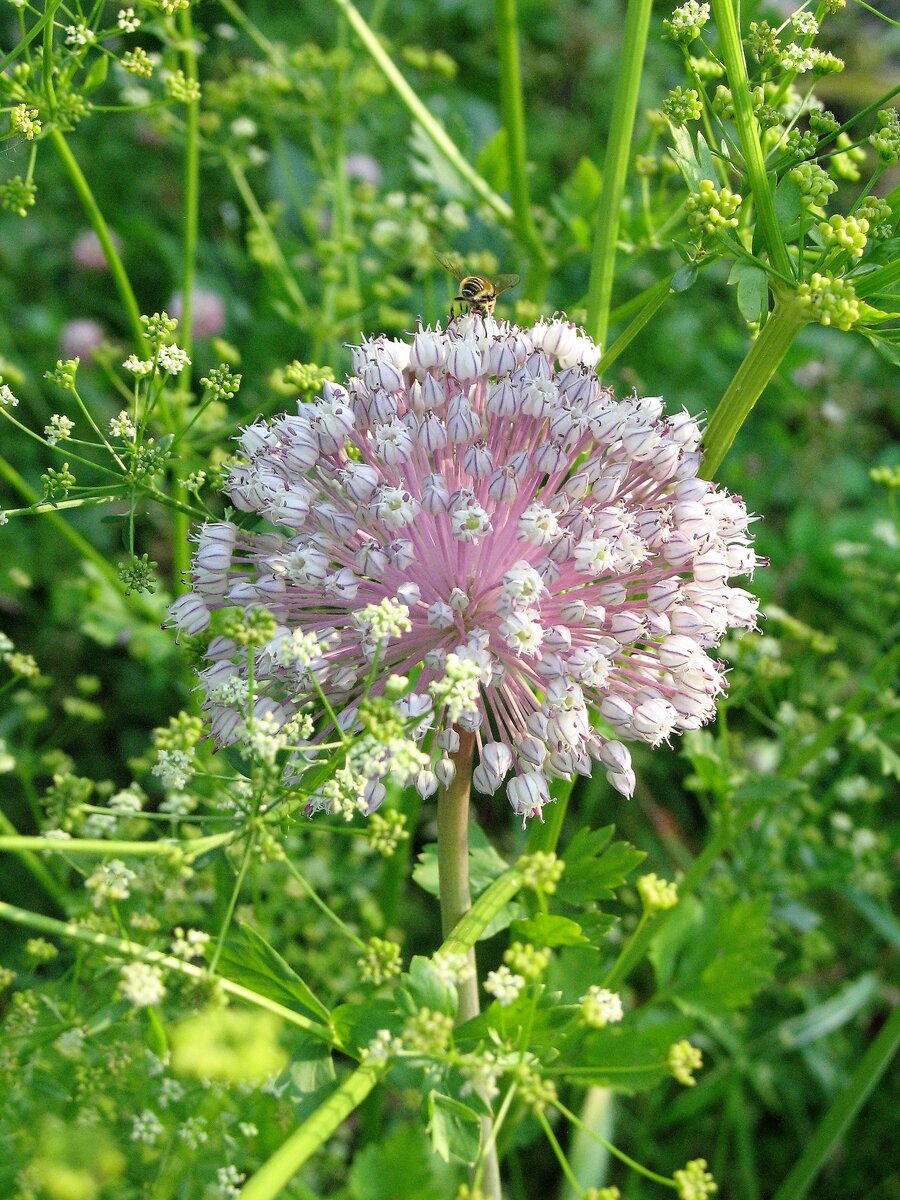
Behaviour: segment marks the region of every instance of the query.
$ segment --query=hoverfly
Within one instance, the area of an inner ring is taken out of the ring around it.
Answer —
[[[503,274],[493,278],[467,273],[462,261],[456,256],[436,253],[436,258],[445,269],[455,276],[459,283],[458,291],[452,302],[466,305],[471,313],[482,316],[492,316],[498,296],[519,284],[520,277],[516,274]]]

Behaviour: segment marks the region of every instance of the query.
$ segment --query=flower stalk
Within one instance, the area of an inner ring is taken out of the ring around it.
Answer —
[[[733,0],[710,0],[719,37],[720,51],[725,66],[734,106],[734,118],[745,166],[763,237],[773,267],[784,277],[792,278],[793,270],[775,210],[772,191],[766,172],[765,161],[753,108],[746,63],[735,11]]]
[[[652,0],[628,0],[620,69],[616,84],[611,126],[604,163],[602,188],[593,247],[588,291],[586,329],[602,348],[607,337],[622,197],[628,168],[652,4]]]
[[[455,777],[449,786],[439,788],[437,805],[439,893],[443,937],[448,938],[463,916],[471,907],[468,832],[471,785],[475,739],[474,734],[461,731],[459,749],[450,757],[456,769]],[[478,1014],[479,1007],[474,950],[469,950],[472,972],[467,980],[459,985],[458,1023],[463,1023]]]

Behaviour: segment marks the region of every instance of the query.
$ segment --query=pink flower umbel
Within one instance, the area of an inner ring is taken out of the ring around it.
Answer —
[[[383,694],[390,675],[413,676],[413,687],[398,704],[402,715],[420,717],[414,733],[424,753],[415,770],[386,754],[379,769],[413,779],[424,796],[452,779],[459,729],[475,732],[479,758],[473,781],[482,792],[496,793],[508,776],[507,798],[523,818],[541,814],[551,779],[589,773],[600,762],[614,788],[630,796],[635,780],[624,739],[657,744],[709,720],[725,683],[723,668],[706,654],[731,627],[754,627],[757,602],[728,580],[755,567],[742,500],[699,478],[699,426],[685,411],[666,418],[660,398],[616,398],[596,377],[597,346],[566,320],[541,321],[530,328],[470,315],[451,321],[446,329],[420,329],[409,342],[375,338],[352,350],[354,374],[344,387],[327,383],[318,401],[244,431],[226,489],[242,521],[209,523],[200,533],[191,593],[175,603],[173,623],[193,634],[208,627],[212,609],[265,607],[278,627],[253,662],[255,713],[277,728],[295,722],[304,705],[322,709],[323,695],[346,731],[355,728],[364,696]],[[204,679],[214,734],[224,743],[240,736],[248,656],[227,636],[212,640]],[[372,807],[372,787],[358,807]]]

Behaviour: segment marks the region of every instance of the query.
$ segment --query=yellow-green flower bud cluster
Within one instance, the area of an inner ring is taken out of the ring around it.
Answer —
[[[436,1056],[443,1054],[448,1050],[452,1039],[453,1025],[452,1018],[445,1014],[424,1007],[406,1022],[402,1035],[403,1045],[414,1053]]]
[[[399,975],[402,970],[401,948],[398,943],[377,937],[373,937],[368,940],[361,956],[356,962],[363,981],[379,986],[386,981]]]
[[[636,885],[645,913],[650,915],[673,908],[678,903],[678,889],[675,883],[663,880],[654,873],[649,873],[638,878]]]
[[[37,109],[28,107],[23,103],[13,108],[10,113],[10,126],[13,133],[21,136],[28,140],[34,140],[42,130],[42,126]]]
[[[556,891],[556,887],[565,869],[565,863],[552,852],[538,851],[520,858],[518,868],[523,880],[523,886],[529,889],[551,895]]]
[[[664,19],[663,26],[667,37],[678,44],[687,45],[700,35],[700,31],[710,19],[710,5],[706,3],[699,3],[695,0],[686,0],[686,2],[674,10],[671,19]]]
[[[738,225],[737,213],[742,202],[740,194],[732,192],[726,185],[717,190],[712,180],[701,180],[698,192],[691,194],[685,203],[688,224],[691,228],[712,235]]]
[[[536,981],[542,976],[550,962],[551,954],[548,949],[517,941],[504,952],[504,961],[512,970],[529,982]]]
[[[555,1103],[558,1095],[557,1090],[552,1081],[545,1079],[527,1063],[521,1063],[516,1069],[515,1073],[519,1095],[535,1114],[543,1112],[547,1106]]]
[[[886,166],[896,165],[900,159],[900,114],[896,108],[889,108],[878,111],[876,119],[876,129],[870,136],[868,140],[877,152],[881,165]]]
[[[824,216],[824,206],[830,197],[837,189],[837,184],[818,163],[803,162],[790,170],[790,178],[800,189],[803,204],[807,211],[815,215]]]
[[[684,1169],[675,1170],[673,1177],[676,1185],[679,1200],[702,1200],[718,1191],[718,1187],[712,1175],[707,1169],[707,1160],[700,1158],[687,1163]]]
[[[827,247],[839,247],[850,252],[853,257],[860,258],[868,242],[869,222],[863,217],[833,215],[828,221],[819,224],[818,229]]]
[[[676,126],[683,125],[690,121],[699,120],[702,114],[703,108],[699,93],[693,88],[683,89],[677,85],[664,99],[662,107],[665,115]]]
[[[694,1072],[702,1068],[703,1062],[701,1050],[686,1040],[681,1040],[670,1047],[667,1057],[667,1067],[675,1079],[684,1086],[689,1087],[695,1086],[696,1082]]]
[[[389,858],[395,853],[400,843],[409,839],[409,832],[405,829],[406,821],[406,815],[396,810],[389,810],[383,813],[373,813],[369,820],[367,831],[370,844],[374,850],[384,858]]]
[[[812,320],[826,326],[831,326],[848,331],[859,319],[861,311],[859,302],[852,284],[849,280],[836,278],[829,274],[816,272],[811,277],[809,281],[799,285],[797,296]]]
[[[612,1023],[616,1023],[622,1020],[624,1013],[621,997],[616,993],[593,984],[581,999],[582,1017],[585,1023],[592,1028],[601,1029]]]

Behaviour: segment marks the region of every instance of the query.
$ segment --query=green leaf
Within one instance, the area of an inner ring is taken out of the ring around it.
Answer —
[[[428,1098],[429,1122],[428,1126],[434,1151],[445,1161],[449,1161],[451,1157],[468,1164],[474,1163],[478,1155],[481,1141],[481,1121],[479,1115],[465,1104],[451,1097],[432,1091]]]
[[[811,1044],[846,1024],[880,994],[881,986],[876,975],[870,973],[861,976],[828,1000],[781,1024],[776,1031],[777,1040],[789,1049],[794,1049]]]
[[[291,1045],[291,1062],[288,1073],[292,1089],[290,1097],[295,1107],[295,1119],[302,1122],[324,1102],[337,1085],[331,1050],[328,1046],[313,1038],[304,1038],[299,1046]]]
[[[225,943],[219,962],[220,971],[223,976],[287,1007],[323,1022],[329,1022],[330,1012],[317,998],[306,984],[262,935],[248,925],[239,924],[235,932]]]
[[[589,940],[578,923],[564,916],[540,913],[527,920],[514,922],[512,929],[513,936],[543,947],[558,947],[588,944]]]
[[[733,265],[728,282],[736,285],[736,296],[739,310],[746,322],[753,323],[759,321],[768,308],[768,280],[764,270],[743,260],[737,260]]]
[[[660,987],[666,989],[684,1010],[708,1016],[722,1016],[729,1011],[745,1007],[773,975],[779,957],[772,946],[772,935],[769,925],[769,897],[760,896],[747,900],[725,902],[716,898],[707,899],[703,905],[693,896],[682,900],[652,940],[649,953]]]
[[[707,142],[702,132],[697,132],[697,155],[700,168],[703,178],[715,183],[717,178],[716,167]]]
[[[645,854],[624,841],[611,842],[614,826],[608,826],[595,831],[581,828],[572,839],[563,857],[566,868],[555,893],[561,901],[575,905],[614,898],[615,889],[621,886],[641,861],[645,858]]]
[[[452,1016],[456,1015],[458,1000],[456,989],[445,984],[427,958],[415,956],[411,962],[409,971],[403,976],[398,990],[407,994],[412,1002],[410,1010],[415,1011],[424,1007]]]
[[[508,868],[508,864],[496,851],[480,827],[474,824],[469,826],[469,863],[471,891],[474,899]],[[436,897],[439,893],[437,847],[435,843],[429,843],[423,847],[413,871],[413,879],[423,890]],[[522,903],[514,900],[503,907],[494,919],[481,934],[479,940],[486,940],[507,928],[512,921],[524,915],[525,910]]]
[[[107,77],[109,64],[109,57],[105,54],[101,54],[92,64],[86,75],[81,89],[84,93],[88,93],[92,92],[101,86],[105,81]]]
[[[436,1160],[430,1152],[429,1142],[423,1128],[418,1123],[404,1124],[397,1122],[354,1155],[350,1169],[350,1183],[349,1194],[352,1200],[395,1200],[399,1197],[431,1197],[441,1195],[442,1191],[434,1171]]]
[[[802,211],[802,195],[799,185],[787,174],[775,185],[773,198],[776,218],[785,238],[790,240],[796,237],[799,233]]]
[[[357,1055],[368,1045],[380,1030],[387,1029],[393,1034],[399,1034],[404,1023],[404,1016],[398,1012],[396,1000],[374,999],[363,1004],[349,1003],[338,1006],[332,1011],[330,1024],[341,1047]]]
[[[497,193],[507,192],[509,184],[508,167],[507,132],[506,127],[502,127],[485,142],[475,159],[476,170]]]
[[[673,276],[670,287],[673,292],[680,293],[687,291],[695,282],[698,277],[698,269],[695,263],[687,263],[678,269]]]
[[[584,1032],[583,1026],[562,1045],[560,1057],[554,1065],[563,1071],[570,1082],[583,1086],[607,1086],[619,1091],[633,1092],[643,1090],[655,1085],[669,1073],[666,1063],[668,1051],[673,1043],[688,1036],[694,1029],[694,1022],[685,1016],[662,1020],[632,1017],[603,1029]]]
[[[567,226],[577,242],[582,245],[587,245],[591,236],[596,211],[602,189],[602,175],[597,166],[588,157],[582,157],[567,180],[562,184],[558,193],[552,200],[552,206],[555,213]]]

